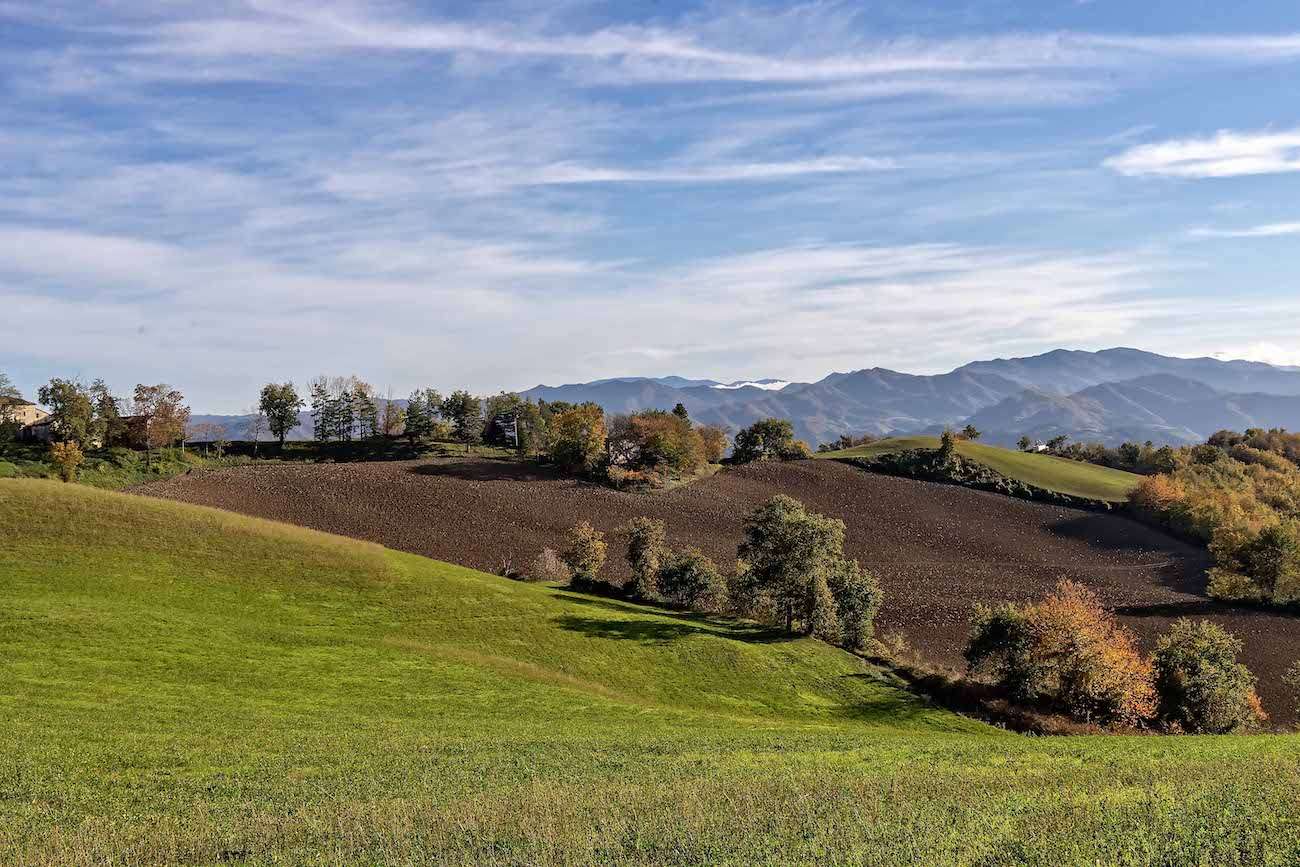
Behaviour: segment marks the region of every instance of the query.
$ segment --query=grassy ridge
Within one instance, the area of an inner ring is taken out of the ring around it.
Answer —
[[[689,618],[495,577],[349,540],[206,509],[40,481],[5,480],[0,492],[0,863],[216,862],[665,863],[1290,863],[1300,856],[1300,743],[1293,737],[1031,739],[1012,736],[923,705],[855,657],[809,640],[788,640],[745,624]]]
[[[1042,488],[1077,497],[1115,502],[1123,501],[1140,481],[1140,477],[1128,472],[1041,454],[1029,453],[968,441],[958,441],[957,449],[960,454],[985,465],[1005,476]],[[816,454],[820,458],[874,457],[912,449],[935,449],[939,447],[939,437],[908,436],[884,439],[864,446]]]

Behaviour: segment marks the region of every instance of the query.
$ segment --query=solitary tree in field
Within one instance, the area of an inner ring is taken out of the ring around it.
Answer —
[[[277,438],[282,452],[287,433],[300,425],[298,412],[304,405],[304,401],[297,393],[292,381],[281,384],[269,383],[264,386],[261,392],[259,404],[259,412],[265,419],[271,434]]]
[[[1032,440],[1027,436],[1021,436],[1017,442],[1018,449],[1023,452],[1027,452],[1032,448],[1033,444]]]
[[[968,424],[962,429],[961,434],[962,438],[967,440],[974,441],[980,439],[982,432],[978,430],[973,424]]]
[[[758,421],[737,433],[734,440],[733,458],[738,463],[748,463],[754,461],[784,459],[799,456],[800,448],[806,453],[807,447],[794,439],[793,427],[790,421],[784,419],[769,418]]]

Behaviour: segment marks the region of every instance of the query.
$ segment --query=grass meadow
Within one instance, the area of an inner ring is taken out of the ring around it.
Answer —
[[[793,640],[752,624],[688,616],[504,579],[347,539],[208,509],[40,480],[0,479],[0,863],[26,864],[618,864],[1294,864],[1300,860],[1300,742],[1293,736],[1209,737],[1112,736],[1035,738],[1013,735],[928,705],[863,660],[809,639]]]
[[[970,441],[957,441],[957,451],[962,455],[985,465],[1003,475],[1038,487],[1077,497],[1114,502],[1124,501],[1141,480],[1140,476],[1124,471],[1038,453],[1028,453]],[[919,436],[906,436],[883,439],[863,446],[815,454],[819,458],[867,458],[914,449],[938,449],[939,437]]]

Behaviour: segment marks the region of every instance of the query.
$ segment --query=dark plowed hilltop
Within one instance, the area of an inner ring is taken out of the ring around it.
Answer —
[[[926,658],[959,667],[972,605],[977,602],[1023,601],[1039,597],[1064,576],[1088,584],[1147,642],[1179,616],[1208,617],[1245,640],[1245,661],[1259,677],[1262,697],[1275,722],[1295,718],[1280,675],[1300,654],[1300,618],[1219,605],[1201,595],[1206,558],[1203,551],[1125,518],[1042,505],[960,488],[874,475],[830,461],[754,465],[726,470],[709,479],[660,495],[627,494],[565,478],[508,461],[460,460],[333,464],[272,464],[192,474],[140,487],[139,492],[303,525],[489,571],[497,571],[507,560],[522,569],[543,546],[557,547],[567,529],[582,518],[607,532],[640,515],[664,519],[674,544],[696,544],[722,564],[733,562],[744,514],[775,493],[787,493],[820,512],[841,518],[847,524],[847,551],[878,575],[887,594],[879,629],[901,631]],[[619,539],[612,539],[610,565],[615,572],[625,571]]]

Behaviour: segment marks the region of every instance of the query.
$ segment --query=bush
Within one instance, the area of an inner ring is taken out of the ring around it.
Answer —
[[[671,556],[658,574],[659,592],[667,599],[677,605],[688,609],[711,612],[723,610],[727,601],[727,587],[726,580],[711,559],[695,547],[690,547]]]
[[[996,609],[978,607],[965,654],[971,671],[986,670],[1019,701],[1048,703],[1081,720],[1134,725],[1154,715],[1156,709],[1151,665],[1138,651],[1135,639],[1104,610],[1092,592],[1077,583],[1064,581],[1044,601],[1028,606],[1007,605]]]
[[[570,571],[572,586],[583,589],[589,589],[597,583],[599,573],[606,559],[607,547],[603,535],[586,521],[581,521],[572,528],[569,535],[566,548],[560,556]]]
[[[51,443],[49,450],[51,462],[58,467],[60,478],[65,482],[71,482],[76,481],[78,468],[84,461],[84,455],[78,444],[73,441]]]
[[[537,582],[557,583],[570,581],[572,577],[571,571],[559,554],[553,549],[547,547],[542,550],[533,561],[526,575],[526,580]]]
[[[633,577],[627,589],[631,595],[641,599],[652,600],[658,597],[660,592],[659,581],[660,572],[668,555],[665,522],[642,517],[634,519],[627,525],[628,541],[626,558],[632,569]]]
[[[1212,622],[1180,619],[1158,640],[1153,659],[1160,717],[1168,724],[1193,733],[1228,733],[1255,726],[1265,717],[1254,689],[1255,678],[1237,658],[1242,646],[1240,640]]]
[[[0,461],[0,478],[12,478],[18,476],[18,467],[13,463],[6,461]]]

